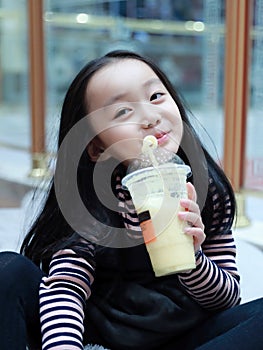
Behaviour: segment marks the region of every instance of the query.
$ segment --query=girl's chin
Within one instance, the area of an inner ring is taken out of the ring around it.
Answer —
[[[166,135],[164,136],[168,136],[166,138],[162,140],[163,141],[159,143],[159,139],[158,141],[158,145],[172,152],[177,153],[180,145],[179,143],[175,141],[175,138],[171,138],[171,136]]]
[[[179,146],[180,145],[177,145],[173,142],[170,142],[166,143],[160,146],[163,148],[166,150],[167,150],[176,154],[178,152]]]

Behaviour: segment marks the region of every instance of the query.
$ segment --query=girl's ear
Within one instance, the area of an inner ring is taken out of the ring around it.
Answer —
[[[105,152],[99,140],[95,138],[88,144],[87,149],[88,154],[91,161],[96,162],[100,161],[104,161],[110,158],[110,155]]]

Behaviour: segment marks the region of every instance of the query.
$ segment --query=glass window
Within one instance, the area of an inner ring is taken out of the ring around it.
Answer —
[[[88,61],[113,49],[130,49],[151,57],[163,68],[188,103],[191,109],[207,130],[213,140],[221,158],[223,151],[223,110],[222,112],[224,53],[224,0],[179,0],[175,1],[165,0],[161,2],[157,0],[139,0],[127,1],[45,0],[45,7],[46,52],[47,58],[47,97],[49,112],[49,125],[53,125],[61,102],[69,83],[80,68]],[[199,126],[203,135],[204,141],[213,153],[214,149],[212,142]],[[217,126],[215,131],[215,121]]]
[[[0,89],[0,145],[3,147],[13,147],[21,149],[28,149],[30,145],[29,124],[30,120],[29,116],[28,93],[28,61],[27,38],[27,11],[26,0],[0,0],[0,78],[1,82]]]

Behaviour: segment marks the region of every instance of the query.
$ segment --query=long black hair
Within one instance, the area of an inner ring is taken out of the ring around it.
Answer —
[[[86,92],[91,77],[100,69],[116,61],[126,59],[134,59],[146,63],[160,79],[178,106],[184,126],[184,135],[178,153],[185,163],[190,165],[192,169],[197,168],[190,180],[195,185],[202,213],[202,218],[208,232],[212,223],[213,205],[211,192],[208,183],[211,179],[216,188],[221,207],[224,208],[226,195],[230,198],[231,208],[230,218],[225,229],[230,229],[235,215],[235,197],[230,182],[220,167],[212,158],[201,142],[195,130],[190,121],[181,99],[167,77],[153,61],[134,52],[121,50],[117,50],[91,61],[81,69],[71,84],[66,94],[62,107],[58,141],[58,150],[69,132],[77,123],[89,113],[89,101]],[[78,233],[70,226],[60,210],[54,185],[54,180],[52,178],[44,205],[22,243],[21,252],[27,256],[37,264],[50,260],[51,256],[58,250],[73,245],[78,238]],[[97,219],[104,223],[118,227],[122,226],[119,214],[107,208],[98,200],[93,187],[93,174],[95,165],[84,151],[79,161],[78,168],[78,186],[81,197],[89,212]],[[218,221],[223,220],[226,213],[224,209],[219,214]],[[71,156],[69,147],[65,161],[70,162]],[[118,171],[125,175],[125,169],[120,164]],[[72,198],[68,198],[69,203]]]

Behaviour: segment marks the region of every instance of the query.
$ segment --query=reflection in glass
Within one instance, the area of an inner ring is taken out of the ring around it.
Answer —
[[[1,82],[0,95],[0,145],[24,148],[28,148],[30,143],[29,138],[28,92],[28,63],[27,40],[27,27],[26,0],[17,1],[13,0],[2,0],[0,3],[0,75]]]
[[[69,83],[80,68],[88,61],[111,50],[118,49],[127,49],[137,51],[154,59],[159,66],[167,73],[173,83],[184,97],[191,108],[212,136],[215,144],[222,154],[223,125],[222,110],[222,91],[223,69],[222,58],[224,54],[224,34],[222,30],[224,23],[224,0],[199,0],[195,1],[185,0],[170,1],[166,0],[161,2],[149,0],[141,1],[73,1],[45,0],[45,17],[48,88],[48,105],[50,109],[50,124],[53,124],[64,95]],[[208,143],[208,147],[214,147],[208,137],[204,134],[204,142]],[[215,119],[219,127],[215,133],[214,124]]]

